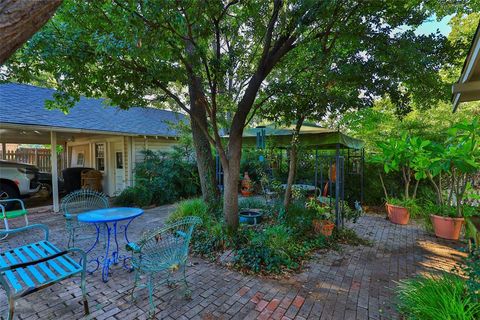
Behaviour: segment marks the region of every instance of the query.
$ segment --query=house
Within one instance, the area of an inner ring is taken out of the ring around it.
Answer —
[[[480,100],[480,23],[479,23],[470,48],[462,69],[461,74],[457,83],[453,84],[452,89],[453,97],[452,95],[453,107],[453,111],[455,112],[460,102],[476,101]]]
[[[179,113],[154,108],[136,107],[125,110],[106,105],[105,99],[94,99],[82,97],[78,103],[66,114],[59,110],[49,110],[45,108],[45,100],[52,99],[55,90],[22,84],[9,83],[0,85],[0,140],[2,150],[6,150],[6,144],[51,144],[51,150],[57,150],[57,145],[63,146],[62,167],[91,167],[103,172],[103,191],[111,197],[133,184],[135,163],[143,161],[143,150],[147,149],[152,151],[169,150],[176,142],[178,133],[174,126],[180,122],[186,121],[186,117]],[[56,176],[59,167],[57,152],[52,152],[51,162],[52,176]],[[54,211],[58,211],[58,192],[54,188]]]

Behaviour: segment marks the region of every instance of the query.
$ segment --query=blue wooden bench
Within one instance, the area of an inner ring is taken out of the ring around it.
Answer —
[[[86,297],[85,279],[86,273],[86,255],[82,250],[75,248],[62,251],[48,241],[49,235],[49,231],[47,226],[39,224],[22,227],[22,228],[0,231],[0,236],[22,232],[30,232],[34,229],[42,229],[45,235],[44,240],[11,249],[5,249],[6,246],[2,246],[2,252],[0,252],[0,284],[6,292],[9,307],[7,320],[13,319],[15,305],[15,301],[20,298],[59,282],[65,279],[78,274],[81,276],[81,286],[84,310],[85,314],[89,314],[88,303]],[[71,255],[73,253],[78,253],[81,257],[81,264],[75,261]]]

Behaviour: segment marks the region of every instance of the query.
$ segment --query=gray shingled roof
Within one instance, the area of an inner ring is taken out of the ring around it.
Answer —
[[[175,112],[151,108],[133,107],[127,110],[122,110],[118,108],[107,106],[103,103],[104,99],[93,99],[82,97],[67,115],[59,110],[49,110],[45,108],[45,100],[51,99],[55,90],[28,85],[11,83],[0,84],[0,123],[47,126],[67,128],[143,135],[162,136],[176,136],[177,132],[169,127],[171,123],[177,123],[181,120],[186,121],[186,116]]]

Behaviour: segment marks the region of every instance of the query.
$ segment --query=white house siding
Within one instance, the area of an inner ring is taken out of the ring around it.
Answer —
[[[79,152],[84,154],[84,167],[95,167],[95,161],[94,152],[96,143],[105,143],[106,148],[105,153],[106,158],[103,184],[105,193],[111,196],[118,194],[118,181],[116,181],[115,169],[116,165],[115,156],[121,145],[123,148],[123,163],[125,172],[124,183],[124,187],[132,186],[134,183],[134,173],[135,165],[144,161],[143,151],[147,149],[154,152],[165,151],[170,151],[176,142],[174,138],[152,137],[141,137],[105,135],[94,135],[77,139],[73,142],[67,142],[67,148],[69,155],[69,161],[68,166],[73,167],[77,166]]]
[[[173,146],[177,141],[173,139],[169,139],[158,137],[159,138],[151,137],[145,138],[133,138],[134,154],[134,163],[140,163],[144,161],[144,157],[143,150],[150,150],[154,152],[165,151],[171,151]]]

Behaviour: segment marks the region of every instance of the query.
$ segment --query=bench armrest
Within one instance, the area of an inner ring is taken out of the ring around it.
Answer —
[[[0,204],[3,204],[4,205],[9,202],[16,202],[20,203],[22,210],[26,210],[24,204],[24,203],[21,199],[17,199],[15,198],[13,199],[6,199],[0,200]]]
[[[34,229],[43,229],[45,237],[45,241],[48,241],[49,235],[49,230],[47,226],[43,224],[32,224],[34,225],[30,225],[19,228],[7,230],[0,230],[0,237],[3,235],[8,235],[22,232]]]

